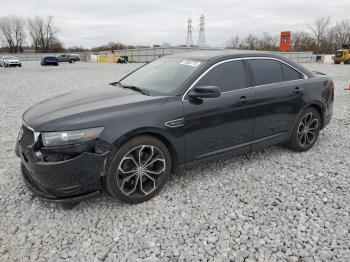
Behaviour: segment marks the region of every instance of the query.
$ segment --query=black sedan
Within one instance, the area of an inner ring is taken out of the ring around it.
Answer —
[[[138,69],[117,82],[90,89],[84,89],[44,101],[34,106],[23,114],[23,125],[19,133],[16,151],[21,160],[22,174],[27,185],[35,194],[44,199],[58,202],[77,201],[105,190],[113,197],[129,203],[138,203],[154,197],[162,188],[171,174],[198,164],[276,144],[282,143],[296,151],[307,151],[316,143],[320,131],[331,121],[334,96],[334,85],[329,77],[311,72],[299,65],[282,57],[267,53],[246,53],[200,52],[168,56],[158,59]]]
[[[42,58],[41,61],[41,66],[52,65],[57,66],[59,65],[59,61],[58,61],[57,57],[53,56],[46,56]]]

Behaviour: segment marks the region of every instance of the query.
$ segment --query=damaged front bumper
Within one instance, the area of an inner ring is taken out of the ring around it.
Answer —
[[[103,150],[99,149],[98,152],[82,152],[77,154],[74,145],[70,146],[74,154],[71,158],[67,159],[67,147],[61,148],[64,153],[65,159],[61,160],[57,159],[53,162],[47,161],[50,157],[43,157],[54,154],[56,159],[59,154],[56,147],[55,153],[45,152],[45,148],[40,148],[35,144],[28,146],[25,150],[17,141],[16,149],[16,153],[21,159],[21,169],[24,180],[29,189],[37,196],[45,201],[65,203],[70,202],[78,202],[84,199],[92,197],[98,194],[103,189],[102,182],[103,177],[106,173],[110,158],[112,147],[104,143]],[[95,141],[93,141],[93,146],[95,146]]]

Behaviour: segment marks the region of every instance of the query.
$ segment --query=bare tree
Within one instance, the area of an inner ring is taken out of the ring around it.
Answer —
[[[22,47],[26,37],[25,26],[25,24],[23,18],[18,16],[7,16],[3,17],[0,17],[0,29],[9,47],[10,52],[16,52],[21,51],[22,53]]]
[[[40,37],[41,33],[40,30],[43,26],[43,22],[42,18],[36,16],[32,18],[28,18],[28,22],[27,20],[29,34],[31,38],[36,52],[38,52],[40,45]]]
[[[317,19],[316,19],[312,25],[307,27],[309,27],[309,28],[312,32],[315,38],[316,42],[316,49],[315,51],[319,53],[323,53],[325,48],[326,47],[322,46],[322,43],[325,43],[327,41],[326,39],[329,32],[331,20],[330,17],[321,17]]]
[[[270,51],[272,51],[276,49],[276,40],[268,33],[264,32],[262,37],[259,41],[259,45],[261,50]]]
[[[225,47],[225,48],[230,49],[238,49],[240,45],[240,39],[237,33],[236,35],[232,37],[226,42]]]
[[[258,50],[259,48],[259,40],[257,36],[253,34],[249,34],[248,37],[246,37],[244,41],[241,45],[241,47],[246,48],[250,50]]]
[[[334,41],[338,48],[343,44],[350,44],[350,20],[343,20],[341,21],[336,23],[336,24],[332,29],[333,34],[334,32]]]
[[[240,45],[240,39],[237,33],[236,35],[230,38],[227,42],[225,46],[225,48],[230,49],[238,49]]]
[[[57,35],[58,31],[59,31],[58,27],[54,24],[52,16],[49,16],[45,19],[41,17],[37,16],[28,19],[28,28],[29,34],[32,39],[33,44],[37,52],[39,51],[48,52],[52,49],[54,45],[56,45],[58,40]]]
[[[310,33],[303,31],[292,32],[291,43],[291,47],[293,51],[311,51],[316,49],[316,42],[314,38],[310,35]]]

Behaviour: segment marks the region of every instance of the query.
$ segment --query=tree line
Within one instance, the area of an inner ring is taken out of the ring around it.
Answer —
[[[0,48],[0,51],[15,53],[24,51],[24,49],[33,49],[37,52],[53,52],[70,51],[68,52],[89,51],[95,52],[152,47],[145,45],[127,45],[120,42],[109,42],[108,44],[99,46],[89,49],[83,47],[77,46],[66,49],[63,44],[58,38],[59,27],[54,23],[52,16],[43,17],[37,16],[26,18],[19,16],[2,16],[0,19],[0,37],[7,46]],[[330,17],[320,17],[314,21],[311,25],[308,25],[308,31],[296,31],[292,32],[291,43],[291,51],[312,51],[315,53],[333,53],[344,44],[350,44],[350,20],[343,20],[333,23]],[[273,51],[279,51],[279,36],[272,36],[266,32],[259,36],[250,33],[247,37],[241,39],[239,35],[235,35],[228,40],[225,48]],[[28,38],[30,39],[30,47],[25,43]],[[170,46],[170,43],[165,43],[161,46]],[[153,45],[153,47],[158,47],[161,45]]]
[[[350,20],[343,20],[333,23],[330,17],[319,17],[312,24],[307,26],[309,30],[307,31],[297,31],[291,32],[291,51],[312,51],[318,54],[333,53],[338,49],[342,47],[342,44],[350,44]],[[255,50],[274,51],[279,51],[279,36],[272,36],[268,33],[264,33],[259,37],[253,34],[250,34],[246,37],[242,39],[237,34],[229,39],[226,44],[226,48]]]
[[[13,53],[22,52],[26,46],[26,39],[29,37],[32,43],[32,48],[37,52],[57,52],[62,50],[63,46],[62,42],[58,39],[57,34],[59,32],[59,28],[57,26],[54,22],[52,16],[44,17],[36,16],[28,18],[24,18],[20,16],[2,16],[0,19],[0,35],[3,41],[7,45],[1,50]]]

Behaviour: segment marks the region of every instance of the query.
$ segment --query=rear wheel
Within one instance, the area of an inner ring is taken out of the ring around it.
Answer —
[[[150,136],[141,136],[132,139],[123,145],[115,155],[110,166],[105,182],[105,186],[108,193],[113,197],[127,203],[132,204],[140,203],[150,199],[158,194],[170,176],[171,170],[171,158],[168,148],[159,140]]]
[[[320,116],[318,112],[315,108],[310,107],[303,111],[301,115],[299,116],[295,126],[292,132],[292,135],[290,139],[287,143],[287,146],[291,148],[296,151],[306,151],[310,149],[314,145],[318,138],[321,125],[321,120]]]

